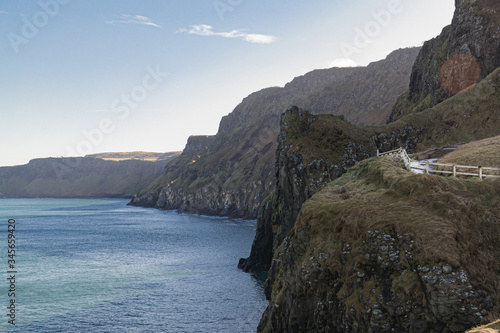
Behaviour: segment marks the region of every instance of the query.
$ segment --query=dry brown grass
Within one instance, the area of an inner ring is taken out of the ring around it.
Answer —
[[[441,161],[444,163],[448,163],[488,167],[493,167],[500,168],[500,136],[490,138],[473,142],[459,146],[456,150],[445,156]]]
[[[466,268],[482,288],[490,294],[496,306],[491,315],[496,316],[500,315],[500,286],[497,279],[500,274],[500,245],[500,217],[497,212],[500,205],[500,180],[490,180],[481,182],[477,180],[460,180],[431,175],[414,175],[404,170],[398,160],[381,158],[373,158],[362,162],[339,179],[333,182],[303,205],[302,210],[296,225],[296,230],[307,229],[311,242],[310,248],[323,248],[330,258],[338,258],[342,253],[342,241],[351,244],[352,248],[358,248],[368,231],[376,230],[390,233],[409,234],[417,244],[413,255],[417,264],[424,265],[450,264],[455,267]],[[334,260],[330,264],[335,265]]]
[[[497,320],[497,321],[490,323],[490,324],[478,327],[466,332],[467,333],[496,333],[500,332],[500,320]]]
[[[459,146],[456,150],[448,154],[438,162],[442,163],[459,165],[476,166],[500,168],[500,136],[490,138],[473,142]],[[484,170],[484,174],[500,175],[500,171],[490,170]],[[458,172],[478,172],[475,170],[458,168]]]

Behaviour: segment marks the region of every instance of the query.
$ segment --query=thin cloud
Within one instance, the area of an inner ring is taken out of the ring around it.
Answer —
[[[194,25],[190,26],[190,29],[183,28],[178,30],[177,32],[182,33],[186,33],[194,35],[205,36],[217,36],[225,38],[239,38],[247,42],[261,44],[268,44],[272,43],[276,41],[276,37],[268,35],[258,34],[251,34],[243,32],[240,30],[233,30],[229,32],[217,32],[213,31],[213,27],[209,25],[203,25]]]
[[[4,11],[0,11],[0,14],[8,14],[8,12]]]
[[[123,14],[120,16],[120,20],[110,21],[106,22],[109,24],[136,24],[141,25],[152,26],[158,28],[163,28],[158,24],[154,23],[151,19],[145,16],[139,15],[135,15]]]

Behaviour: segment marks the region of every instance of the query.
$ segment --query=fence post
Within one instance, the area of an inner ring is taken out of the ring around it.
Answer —
[[[477,167],[479,168],[479,176],[480,180],[483,180],[482,171],[482,167],[481,166]]]
[[[378,148],[377,151],[377,157],[380,156],[380,153]]]
[[[428,173],[429,175],[429,162],[426,162],[426,171],[425,169],[427,175]]]
[[[453,177],[456,177],[456,165],[453,165]]]

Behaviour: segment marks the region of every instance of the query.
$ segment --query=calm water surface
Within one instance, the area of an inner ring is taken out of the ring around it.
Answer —
[[[0,332],[245,332],[254,332],[266,304],[263,288],[263,277],[244,273],[235,268],[239,259],[249,254],[256,227],[256,222],[183,215],[171,212],[125,206],[128,201],[111,199],[82,200],[38,199],[0,199],[0,271],[3,277],[0,290]],[[15,327],[8,324],[9,288],[7,259],[8,241],[7,222],[10,217],[16,219],[15,296],[16,314]]]

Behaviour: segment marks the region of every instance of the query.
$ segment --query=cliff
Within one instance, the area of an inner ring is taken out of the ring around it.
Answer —
[[[398,160],[371,158],[378,150],[385,151],[400,147],[415,152],[497,136],[500,132],[498,121],[500,106],[500,70],[498,62],[498,1],[458,1],[453,24],[444,29],[442,35],[424,45],[413,67],[409,90],[398,99],[387,125],[375,127],[358,127],[330,115],[315,115],[297,108],[287,111],[282,117],[275,164],[276,187],[259,212],[257,232],[249,258],[239,260],[239,267],[247,271],[269,270],[266,291],[269,304],[259,325],[258,332],[460,332],[500,316],[499,255],[499,231],[500,181],[455,180],[439,176],[414,175],[406,171]],[[480,147],[496,159],[498,152],[487,147]],[[459,48],[469,57],[464,57],[458,52]]]
[[[180,153],[153,154],[143,153],[112,153],[95,155],[101,157],[90,156],[78,158],[55,158],[35,159],[25,165],[10,167],[0,167],[0,197],[51,197],[58,198],[81,197],[132,197],[134,193],[148,185],[162,174],[165,165]],[[140,159],[147,159],[152,161],[145,161]]]
[[[314,113],[322,113],[343,114],[349,121],[361,124],[381,124],[385,122],[396,99],[408,86],[410,70],[419,49],[412,48],[393,52],[384,60],[373,63],[366,67],[348,68],[336,68],[313,71],[295,79],[282,88],[268,88],[250,95],[239,104],[232,113],[222,118],[217,135],[210,137],[201,137],[205,142],[201,144],[194,139],[190,138],[181,156],[167,167],[162,177],[136,195],[130,204],[134,205],[178,210],[185,212],[248,218],[255,218],[264,199],[270,195],[275,185],[274,169],[276,141],[279,130],[280,114],[293,105],[300,105]]]
[[[302,124],[295,127],[303,129],[299,143],[290,140],[288,120],[294,112],[285,116],[280,137],[275,168],[276,188],[270,202],[266,204],[275,210],[262,210],[258,220],[259,228],[249,258],[240,260],[239,267],[247,271],[266,270],[270,265],[270,254],[261,251],[275,251],[286,235],[293,227],[302,203],[329,181],[334,179],[361,160],[374,155],[375,150],[387,151],[401,146],[412,152],[432,147],[436,148],[498,135],[498,111],[500,107],[500,76],[499,61],[500,57],[499,2],[486,0],[457,0],[453,23],[444,29],[440,36],[426,43],[420,51],[413,67],[408,90],[398,98],[387,126],[366,128],[360,127],[349,128],[339,122],[333,124],[324,118],[320,125]],[[302,171],[304,165],[318,165],[319,173],[312,170]],[[331,155],[336,144],[336,150],[345,152]],[[270,239],[274,245],[261,243]],[[472,57],[476,60],[470,62],[464,61]],[[469,80],[471,74],[475,75],[473,81]],[[301,117],[310,118],[309,114]]]
[[[500,315],[500,287],[498,283],[500,246],[500,221],[497,213],[500,202],[500,181],[455,180],[439,176],[415,175],[406,171],[398,159],[384,158],[373,158],[360,163],[346,174],[328,185],[304,204],[293,229],[286,237],[276,252],[266,285],[266,292],[270,302],[259,326],[259,332],[460,332]]]
[[[486,77],[500,66],[500,2],[493,0],[456,0],[456,8],[451,25],[443,29],[441,35],[425,43],[416,60],[412,70],[409,88],[398,100],[389,118],[389,123],[405,115],[421,111],[434,106],[465,89],[469,88]]]
[[[265,204],[259,215],[257,232],[250,255],[247,259],[240,259],[239,268],[249,272],[267,270],[270,266],[273,253],[293,227],[302,204],[315,193],[324,187],[328,182],[337,178],[357,163],[376,154],[376,150],[387,151],[404,146],[411,153],[434,147],[441,147],[490,137],[500,134],[498,111],[500,107],[500,69],[498,69],[471,89],[463,92],[432,108],[414,115],[410,115],[388,125],[377,127],[361,127],[350,124],[339,117],[324,115],[313,115],[297,108],[287,111],[282,118],[275,165],[276,188]]]

